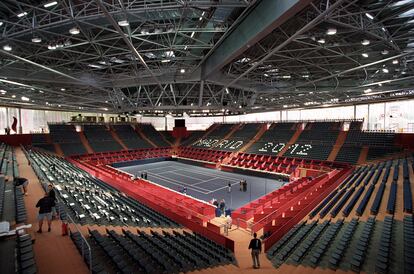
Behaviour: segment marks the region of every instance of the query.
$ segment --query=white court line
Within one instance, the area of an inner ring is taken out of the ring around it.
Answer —
[[[208,182],[214,180],[219,179],[217,178],[213,177],[215,178],[213,178],[199,182],[195,184],[193,184],[193,186]]]
[[[191,187],[192,185],[187,184],[173,179],[164,177],[165,176],[160,176],[156,174],[152,174],[155,178],[156,177],[160,178],[169,183],[175,184],[176,185],[181,186],[185,185],[194,190],[201,193],[206,194],[207,194],[209,190],[199,187],[195,187],[205,191],[200,191]],[[175,181],[176,183],[172,182]],[[150,174],[152,173],[148,173]]]
[[[228,187],[229,186],[226,186],[219,188],[213,191],[210,191],[208,194],[216,192],[223,189],[227,189]],[[235,183],[230,185],[234,186],[232,185],[237,185],[240,183]]]
[[[183,174],[172,171],[170,171],[167,173],[172,173],[180,176],[187,177],[187,178],[194,179],[198,181],[199,180],[203,180],[200,178],[198,178],[194,176],[183,175]],[[163,172],[166,173],[168,172]],[[193,185],[195,185],[194,183]]]
[[[200,171],[195,171],[191,169],[182,169],[180,170],[192,172],[196,174],[198,174],[205,175],[210,177],[212,176],[216,176],[218,178],[224,179],[232,181],[237,181],[237,179],[240,180],[239,178],[231,177],[229,177],[221,175],[214,174],[214,172],[213,171],[213,175],[207,171],[204,172]]]

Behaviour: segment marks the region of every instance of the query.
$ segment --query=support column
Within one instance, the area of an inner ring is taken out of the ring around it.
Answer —
[[[21,119],[21,115],[22,117],[21,112],[21,108],[18,108],[18,114],[19,118],[18,116],[19,122],[18,133],[21,134],[23,133],[23,129]]]
[[[384,119],[383,128],[385,131],[386,127],[386,102],[384,102],[384,111],[383,115],[384,113]]]
[[[370,104],[367,105],[368,110],[367,115],[367,130],[371,129],[370,128],[370,121],[369,123],[370,119]]]
[[[202,106],[203,94],[204,85],[204,81],[203,79],[200,83],[199,97],[198,106],[200,107]]]
[[[356,119],[356,105],[354,105],[354,112],[353,119]]]
[[[8,129],[10,127],[9,120],[9,109],[10,108],[6,107],[6,125]]]
[[[167,120],[167,116],[163,117],[165,118],[165,131],[168,131],[168,125]]]

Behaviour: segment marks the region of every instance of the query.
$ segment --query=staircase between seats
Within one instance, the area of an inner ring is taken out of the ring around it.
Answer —
[[[145,135],[141,130],[139,127],[134,127],[134,129],[140,136],[140,137],[146,141],[155,148],[158,146],[156,145],[148,138]]]
[[[54,148],[56,153],[57,154],[62,157],[64,157],[64,154],[62,149],[61,148],[60,144],[56,143],[53,143]]]
[[[278,154],[277,156],[283,156],[284,153],[288,150],[290,146],[296,142],[303,130],[302,128],[298,128],[289,141],[285,146]]]
[[[244,146],[238,151],[240,152],[244,152],[248,150],[254,143],[258,141],[267,130],[267,124],[263,124],[260,128],[259,130],[253,138]]]
[[[225,140],[230,138],[234,133],[235,132],[244,126],[245,125],[239,124],[235,124],[237,125],[234,125],[230,131],[231,132],[229,132],[221,139],[224,139]]]
[[[214,124],[212,125],[205,131],[204,135],[203,135],[198,139],[193,142],[190,146],[197,142],[200,139],[205,139],[212,131],[218,127],[218,124]]]
[[[334,161],[336,158],[347,137],[348,131],[340,131],[340,132],[337,138],[335,145],[334,145],[332,150],[327,159],[329,161]]]
[[[358,159],[357,164],[364,164],[366,161],[368,153],[369,147],[367,146],[363,146],[361,150],[360,155]]]
[[[116,132],[112,127],[109,127],[109,131],[113,139],[120,144],[123,149],[128,150],[128,148],[119,137]]]
[[[84,136],[84,132],[80,131],[81,132],[78,132],[80,139],[88,154],[89,153],[94,153],[94,152],[89,143],[85,135]]]

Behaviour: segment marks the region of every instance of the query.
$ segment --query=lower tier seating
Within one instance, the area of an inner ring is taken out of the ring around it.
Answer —
[[[63,159],[35,151],[31,151],[28,156],[37,175],[43,181],[48,181],[54,184],[59,199],[65,209],[66,213],[70,214],[75,221],[84,224],[117,225],[139,226],[142,227],[179,227],[179,225],[171,220],[155,211],[123,194]]]
[[[89,231],[89,236],[86,238],[92,249],[93,259],[93,263],[92,267],[94,272],[98,273],[105,270],[109,273],[179,273],[193,271],[215,266],[235,263],[234,255],[230,251],[199,235],[184,231],[180,232],[174,231],[170,232],[164,231],[160,233],[152,231],[148,234],[142,231],[135,233],[124,229],[122,234],[107,229],[107,234],[102,234],[96,230]],[[71,237],[80,251],[87,251],[86,245],[79,232],[71,234]],[[89,262],[89,258],[84,260]]]

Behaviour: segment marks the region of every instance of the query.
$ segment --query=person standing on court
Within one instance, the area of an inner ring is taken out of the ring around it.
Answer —
[[[228,186],[228,193],[231,193],[232,187],[231,183],[229,181]]]
[[[262,248],[260,239],[257,239],[257,235],[258,234],[254,233],[254,238],[251,240],[248,248],[251,249],[251,253],[253,262],[253,268],[260,268],[259,254],[261,253]]]

